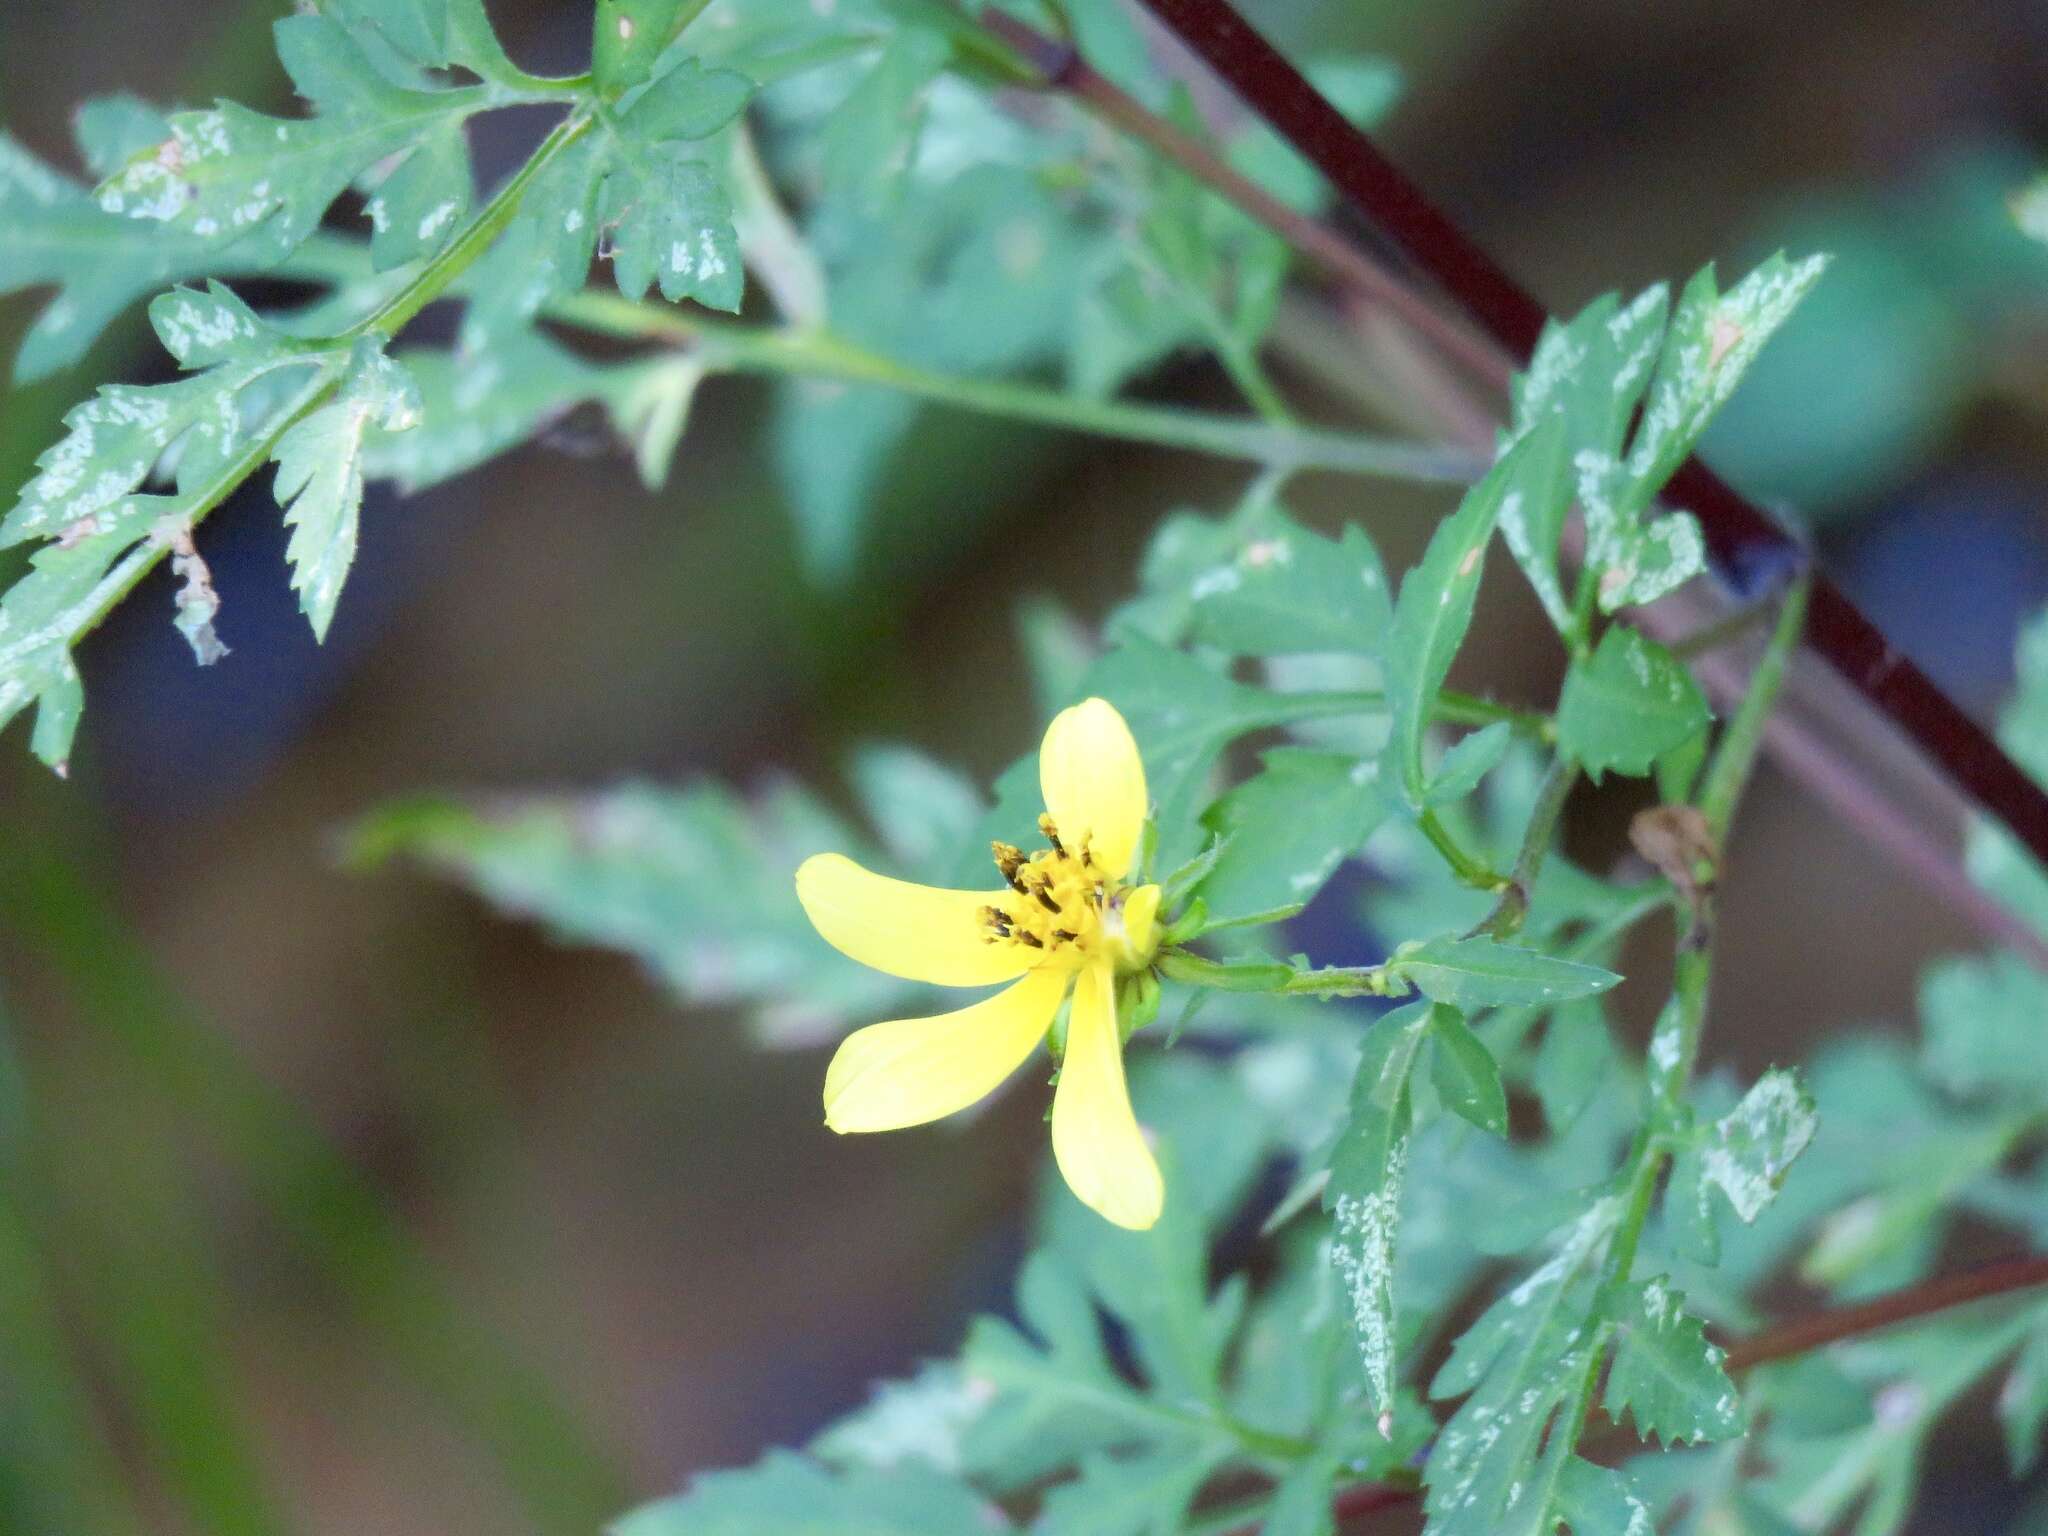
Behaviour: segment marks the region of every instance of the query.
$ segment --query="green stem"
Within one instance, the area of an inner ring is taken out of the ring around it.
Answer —
[[[1804,576],[1786,592],[1777,623],[1740,706],[1726,728],[1701,782],[1694,804],[1705,819],[1716,848],[1724,842],[1736,804],[1751,775],[1762,740],[1763,731],[1804,624],[1810,580]]]
[[[710,370],[799,376],[878,385],[922,400],[1007,419],[1162,446],[1289,470],[1317,470],[1436,483],[1470,483],[1481,467],[1473,456],[1459,451],[1309,427],[1285,427],[1204,412],[1082,397],[1027,383],[946,375],[902,363],[818,330],[764,329],[643,303],[593,289],[550,306],[550,317],[604,334],[691,346]]]
[[[1508,883],[1492,911],[1472,931],[1472,935],[1489,935],[1503,941],[1517,934],[1525,922],[1535,881],[1555,837],[1557,824],[1580,772],[1578,765],[1561,753],[1553,761],[1541,787]]]
[[[1423,809],[1418,819],[1418,825],[1426,838],[1445,860],[1458,880],[1467,886],[1491,893],[1500,893],[1506,890],[1509,882],[1483,861],[1465,851],[1441,820],[1433,808]]]
[[[589,132],[596,119],[586,110],[575,111],[561,121],[515,174],[472,219],[463,232],[426,263],[406,285],[382,304],[335,339],[335,345],[350,343],[372,332],[393,336],[429,304],[441,296],[460,275],[469,268],[510,224],[532,184],[569,148]]]
[[[1433,722],[1478,727],[1505,722],[1517,731],[1547,742],[1554,738],[1555,728],[1549,717],[1446,688],[1440,693],[1428,716]],[[1307,690],[1279,696],[1287,707],[1285,723],[1366,713],[1383,713],[1388,707],[1387,696],[1381,690]]]

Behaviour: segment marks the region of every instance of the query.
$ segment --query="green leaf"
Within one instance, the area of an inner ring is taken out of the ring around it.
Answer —
[[[585,797],[513,797],[472,806],[441,798],[394,805],[358,826],[351,839],[358,858],[370,862],[402,852],[462,881],[506,912],[539,920],[566,940],[619,950],[640,959],[682,1002],[748,1007],[761,1037],[772,1043],[802,1044],[834,1039],[851,1023],[883,1016],[916,994],[916,989],[846,959],[817,939],[796,898],[792,873],[804,857],[828,847],[880,864],[856,835],[798,789],[781,788],[751,804],[712,784],[676,791],[632,785]]]
[[[452,122],[422,136],[417,146],[380,181],[364,210],[372,225],[371,249],[374,267],[381,272],[433,254],[453,238],[468,213],[473,191],[466,139],[459,124]]]
[[[365,479],[394,479],[408,495],[451,479],[531,440],[584,403],[598,403],[620,431],[643,448],[643,470],[663,471],[675,437],[654,430],[662,426],[679,429],[683,420],[657,418],[655,407],[679,400],[685,410],[697,376],[690,358],[657,359],[606,366],[591,364],[536,330],[517,327],[495,335],[488,346],[451,350],[407,349],[396,356],[419,388],[419,424],[396,433],[373,423],[363,443],[362,466]]]
[[[663,52],[674,39],[677,21],[691,0],[598,0],[593,26],[593,75],[601,93],[609,99],[646,82]]]
[[[1213,521],[1185,514],[1168,519],[1153,538],[1141,576],[1141,595],[1112,616],[1108,626],[1112,635],[1137,631],[1168,644],[1189,640],[1239,655],[1267,656],[1314,652],[1373,652],[1381,645],[1392,619],[1387,585],[1379,554],[1362,528],[1350,523],[1335,541],[1293,522],[1271,494],[1256,490],[1230,518]]]
[[[1499,1069],[1489,1049],[1470,1029],[1456,1010],[1439,1004],[1431,1009],[1432,1080],[1445,1105],[1468,1122],[1499,1137],[1508,1132],[1508,1107]]]
[[[1012,1528],[996,1509],[966,1485],[925,1468],[907,1465],[887,1471],[856,1469],[835,1473],[795,1453],[776,1451],[749,1469],[702,1474],[685,1493],[635,1510],[610,1527],[613,1536],[781,1536],[958,1536],[967,1531],[1001,1532]]]
[[[912,1379],[878,1384],[866,1405],[834,1421],[808,1446],[808,1453],[831,1466],[887,1469],[908,1463],[925,1465],[944,1473],[959,1473],[964,1461],[963,1441],[968,1428],[979,1420],[990,1396],[953,1361],[927,1362]]]
[[[1412,1124],[1410,1081],[1417,1054],[1430,1031],[1432,1007],[1418,1002],[1385,1015],[1369,1031],[1353,1085],[1349,1116],[1331,1154],[1330,1175],[1321,1203],[1333,1220],[1331,1253],[1346,1294],[1374,1411],[1383,1416],[1392,1412],[1397,1375],[1394,1279],[1401,1199]]]
[[[1435,1398],[1471,1393],[1441,1431],[1425,1469],[1432,1536],[1551,1536],[1564,1515],[1561,1504],[1572,1448],[1566,1435],[1545,1436],[1559,1408],[1583,1387],[1591,1357],[1595,1271],[1620,1217],[1620,1201],[1606,1195],[1584,1210],[1549,1261],[1501,1296],[1459,1340],[1429,1389]]]
[[[1725,295],[1720,294],[1711,266],[1701,271],[1685,289],[1673,314],[1639,425],[1627,450],[1580,447],[1575,454],[1578,498],[1587,522],[1587,561],[1597,572],[1597,596],[1602,613],[1655,600],[1705,568],[1698,524],[1684,512],[1645,522],[1646,510],[1693,447],[1764,344],[1816,281],[1827,263],[1821,256],[1790,264],[1781,254],[1765,262]]]
[[[1767,1411],[1774,1430],[1802,1439],[1848,1433],[1871,1423],[1873,1412],[1870,1393],[1823,1352],[1765,1365],[1747,1380],[1761,1411]]]
[[[322,8],[345,25],[374,28],[387,44],[415,63],[434,67],[450,62],[447,7],[446,0],[323,0]]]
[[[2048,1018],[2048,985],[2034,968],[2012,953],[1975,958],[1951,958],[1931,967],[1923,979],[1919,997],[1923,1027],[1922,1064],[1926,1077],[1963,1099],[1990,1096],[2037,1106],[2048,1092],[2048,1063],[2041,1060],[2040,1037],[2043,1021]]]
[[[1333,1495],[1340,1468],[1334,1458],[1326,1454],[1305,1457],[1280,1479],[1260,1526],[1261,1536],[1336,1536]]]
[[[1558,629],[1569,630],[1574,619],[1558,573],[1558,544],[1571,498],[1571,459],[1580,451],[1616,456],[1633,409],[1647,385],[1664,331],[1669,296],[1660,284],[1623,309],[1615,295],[1602,296],[1568,323],[1548,322],[1527,370],[1513,381],[1514,435],[1520,439],[1548,421],[1560,424],[1532,462],[1527,494],[1502,507],[1500,530]]]
[[[1665,648],[1629,626],[1616,623],[1606,631],[1592,657],[1574,662],[1566,677],[1557,717],[1559,748],[1579,761],[1596,782],[1610,769],[1633,775],[1647,774],[1658,758],[1695,738],[1712,718],[1704,696],[1684,666]]]
[[[1656,1528],[1649,1509],[1622,1472],[1572,1457],[1563,1466],[1557,1489],[1557,1512],[1574,1536],[1652,1536]]]
[[[1704,1178],[1721,1189],[1743,1222],[1752,1224],[1775,1196],[1792,1162],[1805,1150],[1818,1126],[1814,1103],[1789,1070],[1774,1069],[1764,1074],[1735,1108],[1706,1131],[1701,1153]]]
[[[1303,907],[1311,901],[1345,858],[1355,854],[1390,810],[1372,761],[1300,748],[1277,748],[1264,755],[1262,771],[1237,786],[1203,813],[1202,822],[1222,840],[1212,869],[1193,889],[1217,921]]]
[[[1190,1507],[1210,1475],[1231,1456],[1231,1442],[1220,1439],[1205,1448],[1193,1451],[1181,1445],[1121,1459],[1098,1454],[1083,1460],[1078,1477],[1049,1491],[1032,1526],[1034,1536],[1177,1536],[1185,1527]]]
[[[43,285],[56,286],[56,294],[23,334],[12,372],[15,383],[29,383],[75,364],[114,318],[143,296],[209,269],[218,260],[206,244],[106,214],[86,188],[42,164],[13,139],[0,134],[0,294]],[[148,110],[128,98],[99,98],[80,109],[80,139],[96,132],[117,145],[126,129],[109,120],[117,114],[128,124]]]
[[[1535,1058],[1531,1084],[1541,1104],[1547,1124],[1556,1135],[1567,1132],[1608,1079],[1617,1060],[1604,1009],[1596,1000],[1586,999],[1558,1006],[1551,1014]]]
[[[83,688],[71,653],[81,627],[75,615],[96,611],[103,596],[118,590],[136,562],[133,554],[116,569],[115,562],[154,521],[154,512],[145,499],[123,502],[94,520],[97,531],[70,542],[45,545],[32,559],[31,568],[0,598],[0,728],[33,702],[39,706],[31,747],[37,757],[61,775],[65,773],[83,704]]]
[[[1425,802],[1432,807],[1453,803],[1474,792],[1486,775],[1499,765],[1513,742],[1513,728],[1503,720],[1469,733],[1459,739],[1441,759],[1425,790]]]
[[[671,303],[691,297],[708,306],[732,312],[738,311],[743,283],[743,271],[729,203],[721,183],[708,166],[675,145],[621,147],[603,181],[600,220],[611,231],[609,252],[620,291],[629,298],[641,299],[654,284]]]
[[[740,115],[754,93],[753,81],[729,69],[708,69],[696,58],[684,58],[652,80],[619,118],[628,134],[652,144],[708,139]]]
[[[1469,627],[1484,563],[1484,553],[1503,503],[1530,462],[1532,437],[1511,448],[1437,529],[1421,561],[1403,578],[1390,629],[1385,660],[1387,691],[1392,727],[1389,751],[1399,784],[1412,808],[1426,805],[1427,787],[1423,764],[1424,732],[1451,665]]]
[[[279,119],[225,101],[207,111],[177,113],[169,119],[170,136],[111,174],[97,192],[104,211],[165,225],[182,235],[266,264],[282,260],[315,231],[329,205],[371,166],[452,130],[487,101],[473,89],[421,90],[395,84],[376,68],[350,30],[325,15],[296,15],[278,21],[274,29],[279,55],[297,88],[319,111],[311,119]]]
[[[1608,1377],[1604,1403],[1611,1418],[1631,1412],[1641,1435],[1666,1441],[1726,1440],[1742,1434],[1745,1421],[1739,1396],[1721,1365],[1726,1353],[1706,1340],[1702,1324],[1684,1310],[1682,1295],[1672,1288],[1667,1276],[1626,1286],[1616,1318],[1619,1327],[1617,1347]]]
[[[1390,968],[1434,1001],[1465,1009],[1564,1002],[1606,991],[1619,982],[1620,977],[1599,967],[1558,959],[1540,952],[1504,945],[1486,937],[1437,937],[1398,951],[1389,963]]]
[[[417,425],[421,408],[418,389],[401,365],[384,354],[382,338],[366,337],[357,343],[334,400],[300,420],[279,439],[272,456],[278,468],[273,491],[293,532],[286,552],[293,569],[292,584],[317,639],[324,640],[356,549],[358,517],[364,489],[363,452],[366,435],[373,425],[395,433]]]
[[[850,772],[867,817],[891,855],[905,868],[939,869],[973,841],[973,831],[986,812],[985,798],[958,772],[916,750],[898,745],[870,744],[856,752]]]
[[[1699,272],[1682,293],[1673,313],[1659,365],[1644,405],[1642,421],[1630,445],[1628,467],[1637,506],[1646,503],[1678,467],[1770,339],[1822,275],[1828,263],[1824,255],[1791,262],[1780,252],[1762,263],[1725,294],[1720,293],[1711,265]]]
[[[928,90],[944,72],[953,52],[947,38],[937,30],[901,24],[892,30],[874,63],[823,125],[819,147],[825,199],[867,212],[886,210],[901,192],[915,156]]]

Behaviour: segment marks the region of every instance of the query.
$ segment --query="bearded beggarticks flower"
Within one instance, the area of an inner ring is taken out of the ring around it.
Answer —
[[[1124,1072],[1118,982],[1148,972],[1158,941],[1159,886],[1127,884],[1149,808],[1143,766],[1128,726],[1113,705],[1093,697],[1055,717],[1040,747],[1040,777],[1047,812],[1037,824],[1049,847],[1030,854],[1003,842],[992,846],[1004,888],[983,892],[937,889],[875,875],[839,853],[813,856],[796,873],[798,896],[821,936],[852,959],[896,976],[941,986],[1010,985],[990,998],[946,1015],[877,1023],[848,1036],[829,1065],[824,1088],[826,1124],[841,1133],[891,1130],[936,1121],[984,1098],[1021,1066],[1050,1031],[1063,999],[1072,994],[1051,1117],[1053,1155],[1077,1198],[1118,1226],[1143,1230],[1157,1222],[1164,1201],[1161,1173],[1132,1111]]]

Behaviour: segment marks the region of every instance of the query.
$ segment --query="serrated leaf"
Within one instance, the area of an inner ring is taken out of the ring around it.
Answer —
[[[131,573],[136,557],[114,564],[154,522],[155,511],[147,497],[124,501],[98,515],[96,531],[69,542],[46,545],[35,554],[29,570],[0,597],[0,728],[33,702],[39,707],[30,747],[38,758],[61,774],[65,772],[83,704],[83,689],[70,649],[87,620]]]
[[[14,381],[25,384],[77,363],[111,320],[145,295],[207,270],[218,261],[208,245],[112,216],[100,208],[89,190],[46,166],[10,137],[0,134],[0,293],[53,284],[58,291],[23,335],[13,366]],[[127,98],[102,98],[81,108],[80,137],[113,148],[127,141],[123,137],[147,110]]]
[[[264,265],[284,259],[315,231],[328,207],[368,168],[437,134],[444,135],[488,101],[477,89],[419,90],[395,84],[379,72],[352,34],[333,18],[317,14],[286,17],[274,25],[279,55],[299,91],[319,109],[312,119],[276,119],[224,100],[211,110],[173,114],[168,138],[108,176],[96,193],[103,211],[161,225],[217,249],[234,246],[239,254]]]
[[[1437,937],[1397,952],[1388,967],[1432,1000],[1462,1009],[1559,1003],[1604,992],[1619,982],[1620,977],[1605,969],[1507,945],[1485,937]]]
[[[907,1465],[884,1471],[857,1469],[833,1472],[796,1453],[776,1451],[751,1468],[700,1475],[685,1493],[637,1509],[610,1526],[611,1536],[757,1536],[771,1531],[780,1536],[958,1536],[967,1531],[1001,1532],[1012,1528],[1000,1512],[966,1485],[923,1467]]]
[[[1379,1020],[1368,1034],[1353,1085],[1349,1115],[1331,1155],[1330,1174],[1321,1202],[1333,1221],[1331,1256],[1343,1285],[1373,1407],[1377,1414],[1391,1413],[1397,1376],[1394,1278],[1400,1207],[1412,1122],[1410,1079],[1418,1052],[1428,1035],[1432,1008],[1422,1002],[1399,1009]]]
[[[1546,1434],[1559,1408],[1583,1386],[1593,1340],[1593,1268],[1604,1253],[1620,1214],[1620,1202],[1609,1195],[1584,1210],[1550,1259],[1501,1297],[1460,1337],[1429,1390],[1437,1398],[1472,1393],[1442,1429],[1425,1469],[1432,1536],[1551,1536],[1563,1515],[1560,1505],[1566,1469],[1573,1459],[1567,1435]]]
[[[1456,1010],[1440,1004],[1432,1007],[1430,1033],[1432,1042],[1431,1079],[1445,1105],[1468,1122],[1495,1135],[1506,1136],[1508,1129],[1508,1108],[1499,1068],[1485,1044],[1473,1033]]]
[[[1645,401],[1642,421],[1630,444],[1628,467],[1637,506],[1647,501],[1678,467],[1768,341],[1816,283],[1827,266],[1827,257],[1814,256],[1792,263],[1780,252],[1762,263],[1725,294],[1720,293],[1711,264],[1688,283],[1674,310],[1657,370]]]
[[[1390,809],[1372,761],[1300,748],[1278,748],[1264,755],[1262,771],[1237,786],[1203,813],[1202,821],[1220,840],[1212,867],[1191,892],[1204,900],[1214,921],[1300,908],[1312,900],[1346,857],[1356,853]]]
[[[1531,461],[1533,436],[1511,447],[1436,530],[1421,561],[1403,579],[1388,636],[1385,662],[1387,693],[1392,729],[1388,749],[1396,781],[1412,808],[1425,805],[1427,787],[1423,761],[1424,732],[1451,665],[1469,627],[1484,563],[1484,553],[1503,502]]]
[[[624,150],[614,160],[601,190],[600,218],[607,231],[608,251],[621,294],[638,300],[654,285],[670,303],[689,298],[730,313],[738,311],[743,285],[743,270],[729,202],[721,182],[707,165],[676,145],[651,145]]]
[[[1659,284],[1623,309],[1615,295],[1602,296],[1568,323],[1547,323],[1527,370],[1513,381],[1514,435],[1519,438],[1550,421],[1557,425],[1524,479],[1529,492],[1502,507],[1501,533],[1557,627],[1568,630],[1573,619],[1558,571],[1558,546],[1572,491],[1571,461],[1581,450],[1613,456],[1619,452],[1630,415],[1648,383],[1661,341],[1668,307],[1667,291]]]
[[[1814,1104],[1791,1071],[1774,1069],[1764,1074],[1733,1110],[1708,1129],[1701,1150],[1703,1178],[1721,1189],[1744,1223],[1752,1223],[1774,1197],[1793,1161],[1807,1148],[1818,1125]]]
[[[1598,603],[1602,613],[1653,601],[1704,569],[1704,549],[1697,522],[1683,512],[1648,521],[1644,515],[1764,345],[1822,273],[1827,261],[1822,256],[1791,264],[1781,254],[1765,262],[1723,296],[1708,266],[1689,283],[1675,308],[1637,430],[1625,452],[1614,442],[1574,444],[1578,498],[1586,519],[1588,563],[1596,570]]]
[[[1271,656],[1310,652],[1375,651],[1392,621],[1388,589],[1378,552],[1362,528],[1348,524],[1339,540],[1331,540],[1294,522],[1269,495],[1255,494],[1229,519],[1213,521],[1185,515],[1169,519],[1152,541],[1141,578],[1142,593],[1110,620],[1111,633],[1136,629],[1167,644],[1190,640],[1238,655]]]
[[[1557,714],[1558,747],[1578,760],[1597,783],[1608,769],[1634,775],[1647,774],[1657,759],[1697,736],[1712,719],[1706,700],[1686,668],[1662,646],[1627,625],[1615,624],[1606,631],[1592,656],[1570,665]]]
[[[415,63],[434,67],[449,62],[448,22],[446,0],[323,0],[323,8],[345,24],[374,27],[385,41]]]
[[[1641,1435],[1665,1441],[1713,1441],[1741,1435],[1745,1422],[1740,1399],[1722,1366],[1725,1352],[1706,1340],[1702,1323],[1684,1310],[1683,1299],[1665,1276],[1626,1286],[1615,1318],[1620,1330],[1603,1403],[1616,1420],[1625,1412],[1632,1414]]]
[[[360,826],[352,841],[364,860],[406,854],[461,880],[504,911],[540,920],[565,940],[616,949],[642,961],[682,1002],[751,1007],[760,1035],[773,1044],[814,1043],[835,1038],[851,1023],[882,1017],[917,991],[821,947],[795,896],[792,873],[802,858],[822,847],[840,848],[879,866],[857,835],[804,792],[783,787],[753,804],[711,784],[678,791],[630,785],[591,796],[506,799],[474,806],[432,799],[391,807]]]
[[[273,491],[292,533],[287,548],[293,586],[317,639],[324,640],[355,552],[359,512],[364,490],[363,456],[366,436],[373,426],[397,433],[417,425],[422,411],[417,387],[400,363],[384,355],[382,338],[366,337],[356,344],[334,400],[300,420],[279,438],[272,455],[277,468]]]

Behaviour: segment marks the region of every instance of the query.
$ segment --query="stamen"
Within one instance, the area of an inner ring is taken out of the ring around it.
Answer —
[[[1079,937],[1077,933],[1064,929],[1056,929],[1051,933],[1054,939],[1069,943],[1077,943]]]
[[[1019,941],[1031,947],[1042,949],[1046,946],[1036,935],[1026,931],[1019,931],[1014,935]]]
[[[1055,823],[1049,813],[1043,813],[1039,816],[1037,825],[1055,853],[1065,857],[1066,851],[1057,834]]]
[[[1062,906],[1048,892],[1048,888],[1042,886],[1032,893],[1041,906],[1051,913],[1058,915],[1062,912]]]

